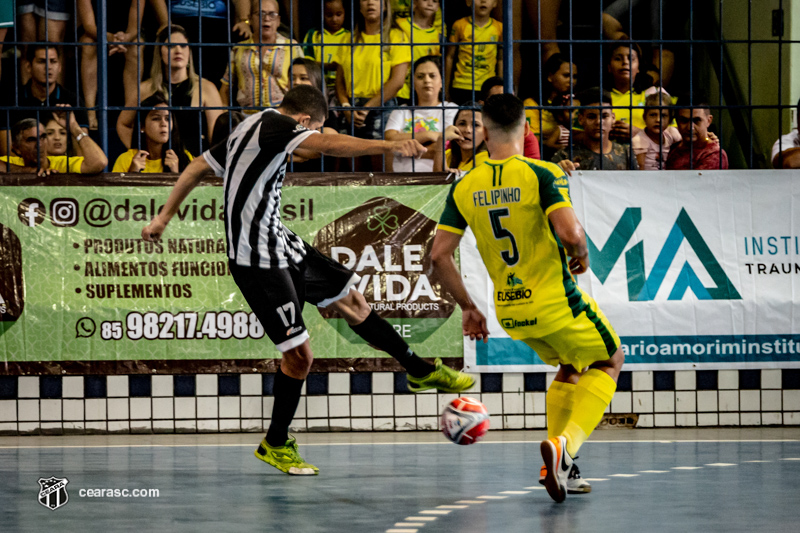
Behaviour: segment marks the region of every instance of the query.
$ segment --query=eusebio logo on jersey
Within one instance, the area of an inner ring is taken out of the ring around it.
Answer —
[[[402,335],[414,342],[420,342],[432,334],[453,312],[455,303],[439,284],[432,281],[431,250],[437,222],[391,198],[378,197],[371,199],[320,229],[315,238],[314,246],[337,261],[354,270],[361,278],[357,288],[376,312],[395,326]],[[325,319],[338,318],[332,311],[319,310]],[[338,328],[346,337],[348,328]]]

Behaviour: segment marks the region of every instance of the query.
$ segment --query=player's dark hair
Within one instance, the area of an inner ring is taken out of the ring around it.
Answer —
[[[179,127],[177,122],[171,111],[169,111],[171,124],[170,142],[162,144],[160,158],[164,169],[167,169],[165,161],[167,151],[171,148],[175,153],[179,161],[179,171],[184,170],[190,161],[180,135]],[[161,92],[157,92],[141,101],[139,112],[138,110],[140,128],[144,130],[147,117],[151,111],[157,110],[157,106],[163,105],[168,106],[167,100]],[[145,141],[140,141],[140,143],[143,147],[147,146]],[[134,138],[140,137],[135,135]]]
[[[523,102],[513,94],[504,93],[490,96],[483,104],[482,110],[484,125],[490,124],[492,130],[496,128],[504,132],[509,133],[524,125],[525,119],[525,110]]]
[[[480,145],[474,147],[473,153],[470,159],[464,161],[464,154],[463,154],[460,146],[455,142],[450,142],[450,147],[451,155],[449,165],[450,168],[458,168],[463,162],[469,163],[470,161],[474,161],[475,157],[478,153],[488,151],[488,148],[484,139]],[[464,104],[464,105],[456,114],[454,118],[454,125],[458,122],[459,116],[463,113],[480,113],[480,105],[476,102],[472,101]],[[473,116],[473,123],[474,121],[474,114]]]
[[[612,105],[612,101],[610,92],[602,89],[599,87],[592,87],[580,92],[575,98],[584,106]],[[585,112],[585,109],[581,110]]]
[[[489,91],[493,88],[497,86],[504,86],[504,78],[497,76],[493,76],[484,81],[481,87],[480,96],[482,101],[486,101],[489,97]]]
[[[314,87],[307,85],[300,85],[292,88],[285,94],[282,102],[279,107],[285,111],[287,115],[308,114],[314,122],[324,122],[328,115],[328,109],[327,100],[319,88]]]

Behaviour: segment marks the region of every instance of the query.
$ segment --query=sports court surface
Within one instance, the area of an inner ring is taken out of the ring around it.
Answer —
[[[261,437],[255,434],[0,437],[0,531],[127,531],[387,532],[533,532],[721,531],[798,532],[800,508],[797,486],[800,475],[800,428],[757,428],[753,429],[615,430],[596,431],[582,449],[578,465],[594,487],[591,494],[569,496],[564,504],[555,504],[538,484],[541,431],[490,431],[485,442],[463,447],[446,442],[439,433],[298,434],[302,457],[320,467],[320,476],[290,477],[257,460],[252,453]],[[53,511],[38,503],[39,478],[67,477],[68,503]],[[94,488],[159,489],[159,498],[79,497],[80,490]]]

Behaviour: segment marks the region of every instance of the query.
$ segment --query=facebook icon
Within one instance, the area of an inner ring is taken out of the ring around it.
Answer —
[[[23,224],[29,227],[35,227],[41,224],[44,220],[46,216],[45,204],[42,201],[35,198],[28,198],[19,203],[18,208],[18,217]]]

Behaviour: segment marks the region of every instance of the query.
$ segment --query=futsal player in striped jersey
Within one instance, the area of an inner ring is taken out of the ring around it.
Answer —
[[[144,240],[159,238],[185,198],[209,171],[224,179],[225,227],[230,270],[245,299],[282,355],[273,385],[274,405],[269,430],[255,452],[256,457],[286,473],[294,475],[316,475],[320,470],[303,460],[298,451],[296,440],[287,433],[299,401],[303,383],[310,369],[313,357],[302,313],[304,302],[336,310],[355,332],[369,343],[393,356],[407,371],[410,391],[417,392],[434,388],[455,394],[473,386],[474,378],[445,366],[438,357],[432,365],[417,356],[391,325],[376,314],[355,287],[361,279],[358,275],[315,249],[282,224],[280,216],[281,190],[289,155],[297,151],[341,157],[388,154],[406,157],[419,157],[426,149],[415,140],[389,141],[359,139],[345,135],[317,135],[328,113],[327,102],[320,89],[300,84],[287,92],[279,107],[266,109],[243,120],[227,139],[192,161],[181,174],[161,212],[141,231]]]
[[[546,396],[548,438],[541,443],[543,483],[556,502],[563,502],[568,492],[588,492],[589,485],[579,477],[573,459],[601,419],[615,392],[617,379],[624,360],[618,336],[594,300],[578,287],[573,276],[586,272],[589,262],[585,235],[570,202],[568,176],[555,164],[522,157],[524,138],[528,131],[523,103],[512,94],[499,94],[489,97],[482,109],[484,136],[491,157],[453,184],[433,243],[432,262],[441,282],[462,308],[463,334],[473,339],[486,341],[489,334],[485,318],[471,299],[454,262],[453,255],[467,226],[475,233],[478,249],[494,284],[496,313],[499,321],[511,338],[523,341],[536,351],[542,361],[560,368]]]

